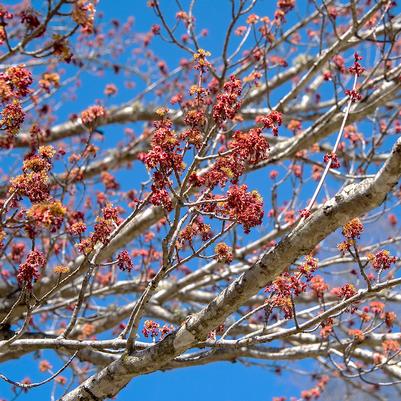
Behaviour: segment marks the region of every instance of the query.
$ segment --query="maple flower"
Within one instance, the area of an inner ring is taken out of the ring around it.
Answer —
[[[32,75],[22,64],[17,66],[12,66],[6,69],[5,74],[0,74],[0,79],[5,79],[13,93],[13,96],[20,98],[24,97],[31,93],[31,91],[29,88],[33,81],[32,79]]]
[[[52,232],[56,232],[60,228],[65,216],[66,212],[66,208],[58,201],[54,201],[48,202],[34,204],[27,212],[27,216],[32,219],[37,223],[42,225],[48,228]]]
[[[225,243],[220,243],[216,245],[215,249],[216,257],[215,257],[218,262],[223,263],[229,264],[231,263],[233,259],[233,255],[231,251],[231,248]]]
[[[39,251],[33,249],[28,255],[25,262],[19,266],[17,275],[17,279],[20,284],[25,284],[28,289],[32,289],[32,281],[36,281],[40,276],[38,270],[44,267],[46,263],[46,260],[43,254]]]
[[[387,326],[387,327],[391,329],[394,323],[397,319],[397,315],[395,312],[389,311],[384,314],[384,320]]]
[[[245,185],[240,186],[234,185],[227,192],[226,212],[232,218],[242,225],[245,233],[249,233],[251,228],[261,224],[264,213],[263,208],[263,200],[257,191],[247,192],[247,186]]]
[[[362,98],[362,96],[358,90],[353,89],[351,90],[345,90],[345,92],[350,98],[353,103],[355,103],[361,100]]]
[[[93,31],[94,18],[96,11],[93,1],[83,0],[78,0],[74,3],[74,7],[72,13],[72,17],[75,22],[82,27],[83,32],[88,33],[92,33]]]
[[[39,85],[46,93],[50,93],[52,88],[58,88],[60,85],[60,78],[59,74],[46,72],[42,76],[42,77],[39,81]]]
[[[382,342],[382,346],[385,353],[388,354],[391,352],[398,352],[400,348],[400,345],[398,341],[394,340],[385,340]]]
[[[96,120],[106,115],[106,111],[103,106],[97,105],[95,105],[90,107],[83,111],[82,110],[81,117],[82,123],[88,126],[93,126]]]
[[[264,116],[259,116],[255,119],[256,123],[260,123],[264,125],[262,126],[267,129],[272,129],[273,134],[274,136],[278,136],[278,127],[282,125],[282,113],[273,110],[268,114]]]
[[[101,174],[101,179],[103,183],[105,186],[106,190],[117,190],[121,187],[120,186],[113,175],[106,171],[103,171]]]
[[[328,289],[328,285],[325,283],[324,278],[319,275],[315,275],[317,276],[312,277],[309,284],[311,288],[314,292],[318,298],[322,298],[324,294]]]
[[[298,267],[298,271],[304,275],[305,275],[309,281],[312,277],[312,273],[318,269],[318,260],[311,255],[310,254],[306,256],[305,255],[305,259],[303,263]]]
[[[131,259],[127,251],[125,250],[124,250],[120,252],[117,257],[117,265],[121,271],[126,271],[126,270],[130,272],[132,270],[133,266],[132,260]]]
[[[144,322],[144,326],[142,330],[143,335],[147,338],[147,337],[151,336],[152,338],[156,338],[160,333],[160,324],[152,320],[147,320]]]
[[[392,256],[388,250],[381,250],[374,254],[368,254],[368,258],[374,269],[378,270],[382,270],[388,269],[390,268],[392,264],[396,263],[397,259],[396,257]]]
[[[86,224],[82,221],[77,221],[79,222],[75,222],[68,227],[67,229],[68,233],[69,233],[72,235],[78,236],[82,234],[86,231]]]
[[[234,150],[234,154],[247,161],[251,164],[256,164],[263,160],[267,158],[269,147],[269,145],[266,139],[262,134],[262,129],[251,129],[247,132],[236,131],[233,136],[233,141],[229,145],[230,148]]]
[[[68,273],[70,270],[68,266],[62,265],[57,265],[53,270],[55,273],[64,274]]]
[[[363,59],[362,58],[356,51],[354,54],[354,62],[353,66],[349,68],[349,72],[358,76],[362,75],[365,70],[360,64],[359,61]]]
[[[365,340],[365,336],[364,334],[361,330],[357,329],[351,329],[348,331],[348,335],[352,337],[358,342],[363,342],[364,338]]]
[[[52,369],[52,365],[46,360],[41,360],[39,365],[39,369],[41,372],[45,372],[50,370]]]
[[[223,85],[223,89],[222,93],[218,94],[216,102],[213,108],[213,117],[217,124],[221,125],[227,120],[232,120],[235,116],[240,107],[241,104],[239,100],[242,90],[242,85],[241,80],[232,75],[228,81]]]
[[[331,292],[332,292],[332,294],[340,298],[344,298],[346,299],[350,298],[356,294],[357,292],[354,286],[354,285],[348,283],[341,287],[333,288]]]
[[[1,113],[0,125],[8,134],[13,135],[17,134],[25,118],[25,114],[23,110],[19,101],[15,99],[13,102],[5,106]]]
[[[341,165],[336,154],[337,153],[332,152],[331,154],[326,154],[324,157],[324,161],[325,163],[329,163],[330,160],[331,162],[330,167],[333,168],[339,168]]]
[[[370,304],[370,308],[371,312],[375,314],[379,314],[383,312],[384,310],[385,305],[381,302],[377,301],[372,301]]]
[[[364,228],[363,224],[359,218],[354,218],[343,226],[342,234],[348,239],[353,239],[360,238],[360,234],[361,234]]]
[[[198,49],[197,53],[195,53],[193,57],[196,64],[194,68],[198,70],[202,73],[206,72],[211,66],[211,65],[207,59],[211,54],[211,53],[203,49]]]
[[[116,86],[117,85],[111,84],[107,84],[104,90],[104,94],[107,96],[112,96],[116,94],[117,94],[118,90]]]
[[[203,179],[206,186],[213,188],[217,185],[224,187],[229,179],[232,183],[236,183],[245,170],[244,162],[236,157],[226,156],[228,157],[219,157],[216,162],[208,172],[204,175]]]
[[[180,232],[177,245],[182,248],[186,244],[191,245],[193,240],[196,236],[200,236],[203,241],[207,241],[212,237],[212,233],[210,225],[204,223],[202,219],[199,216],[195,221],[189,224]]]
[[[305,219],[309,217],[311,215],[311,211],[309,209],[305,208],[299,211],[301,218],[305,218]]]
[[[48,176],[43,170],[39,172],[31,172],[26,174],[20,175],[11,180],[10,193],[17,191],[19,195],[28,197],[32,203],[47,201],[50,195],[50,190]]]

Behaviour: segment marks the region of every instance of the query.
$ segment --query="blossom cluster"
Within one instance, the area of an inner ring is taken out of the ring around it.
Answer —
[[[368,258],[374,269],[379,270],[385,270],[390,268],[393,263],[394,265],[397,261],[397,257],[391,256],[390,252],[387,250],[381,250],[374,254],[368,254]]]
[[[151,337],[155,340],[159,335],[163,338],[168,334],[174,330],[174,326],[172,325],[168,325],[166,324],[161,327],[160,324],[152,320],[147,320],[144,322],[144,326],[142,330],[142,333],[146,338]]]
[[[197,217],[194,221],[187,225],[179,234],[177,242],[177,245],[180,249],[186,245],[192,245],[192,241],[193,241],[195,237],[199,236],[202,241],[207,241],[212,237],[212,233],[210,225],[204,223],[201,217]]]
[[[22,65],[8,67],[4,73],[0,73],[0,100],[5,106],[1,113],[0,125],[1,129],[5,130],[8,135],[13,135],[17,134],[25,118],[25,113],[22,108],[21,104],[21,100],[31,93],[30,85],[32,84],[32,74]]]
[[[240,186],[234,185],[227,191],[227,201],[225,204],[225,213],[229,215],[229,217],[243,226],[245,233],[249,233],[251,228],[261,224],[264,215],[263,206],[263,200],[257,191],[247,192],[247,186],[245,185]]]
[[[217,99],[215,104],[213,108],[213,118],[217,124],[221,125],[227,120],[232,120],[235,116],[239,109],[241,105],[239,98],[241,95],[242,89],[242,85],[241,80],[232,75],[229,80],[224,84],[222,94],[217,95]]]
[[[100,118],[105,116],[106,115],[106,111],[103,106],[99,105],[95,105],[89,107],[81,113],[81,120],[83,124],[89,127],[93,127],[96,121]]]
[[[93,233],[89,237],[82,240],[77,246],[78,249],[81,253],[86,254],[90,253],[94,248],[97,243],[106,244],[109,240],[109,236],[117,226],[121,223],[121,219],[119,217],[119,209],[111,206],[112,205],[108,205],[102,209],[102,216],[97,217],[96,222]]]
[[[120,252],[117,257],[117,265],[121,271],[126,271],[126,269],[129,273],[133,268],[134,267],[132,262],[131,258],[126,250],[124,250]]]
[[[320,297],[328,288],[320,276],[314,276],[311,274],[318,269],[318,260],[309,254],[310,255],[306,255],[305,260],[299,265],[294,273],[284,272],[274,280],[272,284],[267,287],[265,291],[270,293],[269,305],[281,309],[286,319],[293,317],[294,311],[292,297],[297,296],[306,291],[308,287],[308,283],[315,293]]]
[[[155,121],[154,125],[156,129],[153,135],[151,145],[151,149],[145,156],[144,161],[146,166],[151,169],[157,168],[157,171],[153,174],[152,193],[150,200],[151,203],[158,206],[162,206],[168,211],[172,210],[172,201],[169,195],[168,190],[170,184],[169,176],[173,171],[180,172],[184,169],[179,139],[172,128],[172,121],[163,117],[161,121]]]
[[[346,240],[337,245],[338,249],[343,253],[349,250],[354,241],[359,238],[364,228],[363,224],[359,218],[354,218],[343,226],[342,233]]]
[[[64,220],[64,217],[66,213],[66,208],[58,201],[49,201],[47,202],[37,203],[33,205],[27,212],[27,216],[34,221],[37,226],[43,226],[47,228],[52,232],[56,232],[61,226]]]
[[[11,193],[16,192],[20,196],[26,196],[33,203],[38,203],[50,201],[50,193],[49,172],[52,167],[52,158],[55,154],[54,149],[50,146],[44,146],[39,148],[38,153],[31,153],[26,156],[23,165],[23,174],[12,179],[9,191]]]
[[[216,255],[215,257],[217,261],[221,263],[230,264],[233,260],[233,256],[231,248],[225,243],[221,242],[216,245],[214,250]]]
[[[82,27],[82,31],[86,33],[92,33],[94,28],[93,26],[94,22],[94,17],[96,12],[95,5],[95,1],[83,0],[78,0],[74,3],[74,7],[72,13],[72,17],[75,22]]]
[[[17,279],[20,284],[24,284],[28,289],[32,289],[32,282],[37,280],[40,276],[38,269],[42,269],[46,263],[46,258],[40,251],[34,250],[27,255],[26,261],[19,266],[17,275]]]

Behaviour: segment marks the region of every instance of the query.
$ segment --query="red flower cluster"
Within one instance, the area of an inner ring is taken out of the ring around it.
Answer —
[[[44,267],[46,263],[46,260],[43,254],[39,251],[33,250],[28,255],[25,263],[21,264],[18,269],[17,279],[20,284],[25,284],[29,290],[32,288],[32,281],[36,281],[40,276],[38,270]]]
[[[142,334],[147,338],[150,336],[154,339],[160,335],[162,339],[164,337],[175,329],[173,325],[168,326],[166,324],[161,327],[160,328],[160,324],[152,320],[146,320],[144,324],[144,326],[142,330]]]
[[[308,401],[319,398],[321,396],[321,392],[324,391],[325,388],[330,378],[326,375],[324,375],[319,381],[316,386],[308,390],[305,390],[301,392],[301,396],[302,400],[307,401]]]
[[[354,62],[353,66],[349,68],[349,72],[358,76],[358,77],[366,70],[360,65],[359,61],[363,59],[362,58],[356,51],[354,54]]]
[[[304,262],[298,267],[298,271],[305,276],[308,280],[312,279],[312,273],[316,271],[318,268],[318,260],[311,255],[307,255]]]
[[[345,61],[343,57],[340,55],[335,55],[332,60],[334,63],[337,69],[342,73],[346,73]]]
[[[11,253],[10,257],[13,262],[17,263],[21,263],[23,255],[25,251],[25,244],[21,242],[17,243],[12,245]]]
[[[84,222],[84,215],[82,212],[78,211],[72,211],[72,212],[68,214],[67,219],[68,217],[68,223],[67,232],[75,236],[79,236],[85,232],[86,230],[86,226]]]
[[[0,123],[1,129],[5,130],[10,135],[15,135],[18,131],[24,121],[25,114],[20,103],[20,100],[32,92],[29,87],[32,83],[32,75],[23,65],[9,67],[4,73],[0,73],[0,100],[3,104],[7,103],[1,113],[1,118]]]
[[[242,85],[241,80],[237,79],[233,74],[229,80],[224,84],[222,94],[217,95],[217,99],[215,104],[213,108],[213,117],[217,124],[221,125],[227,120],[232,120],[235,116],[241,105],[239,98],[241,95],[242,89]]]
[[[79,221],[70,225],[67,229],[68,233],[69,233],[72,235],[79,236],[83,234],[86,230],[86,225],[83,221]]]
[[[222,263],[229,264],[233,261],[233,255],[231,251],[231,248],[225,243],[220,243],[216,245],[215,250],[214,250],[216,255],[215,258],[218,262]]]
[[[233,140],[227,145],[232,152],[229,156],[220,156],[208,172],[202,177],[197,177],[196,186],[205,185],[212,189],[217,185],[224,186],[229,179],[234,185],[245,171],[246,163],[256,164],[268,157],[268,153],[269,145],[266,139],[262,135],[262,131],[259,127],[245,132],[238,131],[234,133]]]
[[[363,231],[364,227],[359,218],[354,218],[343,226],[342,234],[348,239],[352,239],[359,238],[362,231]]]
[[[173,207],[172,201],[169,194],[167,190],[162,188],[158,188],[154,183],[152,186],[152,194],[150,198],[150,201],[153,205],[158,206],[162,206],[166,211],[170,211],[174,208]]]
[[[60,78],[59,74],[46,72],[42,76],[42,77],[39,81],[39,85],[45,92],[50,93],[52,87],[57,88],[59,87]]]
[[[309,209],[305,208],[299,211],[300,215],[301,218],[305,218],[305,219],[309,217],[311,215],[311,211]]]
[[[31,153],[26,156],[23,165],[23,174],[18,176],[11,180],[10,193],[17,192],[19,196],[25,196],[29,198],[32,203],[38,203],[48,201],[50,196],[50,188],[48,174],[52,166],[51,159],[55,154],[54,149],[49,146],[44,146],[39,148],[38,154],[33,154]]]
[[[269,301],[269,304],[282,310],[286,319],[293,318],[293,307],[291,299],[292,294],[296,296],[304,292],[307,288],[305,283],[301,281],[299,275],[292,275],[287,272],[283,272],[279,277],[277,277],[274,281],[265,291],[273,294]]]
[[[195,221],[187,225],[180,233],[177,242],[177,246],[181,248],[187,244],[191,245],[194,238],[200,236],[202,241],[207,241],[212,237],[212,233],[210,225],[204,223],[202,219],[199,216]]]
[[[12,180],[11,179],[10,193],[13,193],[15,191],[21,196],[27,196],[32,203],[47,201],[49,197],[49,187],[48,176],[46,172],[43,171],[39,172],[32,172],[18,176]]]
[[[237,182],[239,177],[243,174],[245,170],[245,166],[243,160],[239,159],[234,155],[230,156],[219,157],[216,162],[212,167],[203,177],[199,177],[200,184],[204,184],[210,188],[213,188],[217,185],[224,186],[229,179],[233,183]]]
[[[12,99],[19,99],[25,97],[32,92],[29,88],[33,81],[31,73],[22,65],[18,66],[13,66],[8,68],[4,73],[0,73],[0,94],[1,102],[7,102]]]
[[[103,106],[98,105],[94,105],[81,112],[81,119],[83,124],[89,127],[92,127],[96,121],[98,119],[105,116],[106,115],[106,111]]]
[[[274,136],[278,136],[278,127],[282,125],[282,114],[277,111],[273,111],[268,114],[264,116],[258,116],[255,120],[256,123],[259,123],[263,124],[263,128],[268,129],[272,129],[272,132]]]
[[[171,173],[172,169],[178,170],[182,170],[182,157],[178,152],[180,151],[179,142],[174,131],[172,129],[172,122],[168,119],[162,119],[164,120],[154,122],[156,129],[153,135],[151,146],[151,150],[145,155],[145,163],[148,168],[157,168],[168,176]]]
[[[9,135],[13,135],[17,134],[20,128],[24,121],[25,115],[20,103],[17,99],[11,103],[5,106],[1,113],[1,117],[0,122],[1,129],[5,130]]]
[[[252,164],[256,164],[263,160],[267,158],[268,151],[269,149],[269,145],[266,139],[262,134],[262,130],[259,128],[254,128],[256,129],[251,129],[247,132],[243,132],[239,131],[235,132],[233,136],[233,141],[229,145],[230,148],[234,150],[233,157],[237,157],[248,162]]]
[[[353,285],[348,283],[349,284],[346,284],[342,287],[337,287],[332,289],[332,294],[340,298],[344,298],[346,299],[350,298],[356,294],[357,292],[354,286]]]
[[[96,11],[93,1],[83,0],[78,0],[74,3],[74,7],[72,13],[72,17],[75,22],[82,27],[82,31],[86,33],[92,33],[93,31],[94,18]]]
[[[107,191],[108,190],[117,190],[121,187],[120,186],[113,175],[106,171],[105,171],[101,173],[101,179]]]
[[[394,340],[385,340],[382,342],[382,346],[385,353],[388,354],[391,352],[398,352],[400,349],[400,345],[398,341]]]
[[[53,201],[49,202],[39,203],[33,205],[27,212],[27,216],[31,219],[38,225],[42,225],[49,229],[52,232],[56,232],[61,226],[63,222],[66,212],[66,208],[58,201]]]
[[[355,103],[361,100],[362,99],[362,95],[356,90],[345,90],[346,95],[348,95],[353,103]]]
[[[249,233],[251,228],[261,224],[264,213],[263,208],[263,200],[257,191],[247,192],[247,186],[245,185],[240,186],[234,185],[227,191],[227,201],[225,204],[225,212],[233,219],[243,226],[245,233]]]
[[[397,259],[396,257],[392,256],[388,250],[380,250],[374,255],[370,254],[369,253],[368,258],[374,269],[379,270],[383,270],[388,269],[390,268],[392,264],[396,263]]]
[[[331,154],[326,154],[324,157],[324,161],[325,163],[329,163],[330,161],[330,168],[339,168],[341,165],[336,154],[337,153],[332,152]]]
[[[126,269],[129,273],[133,268],[133,264],[131,259],[127,251],[125,250],[124,250],[120,252],[117,257],[117,265],[121,271],[126,271]]]
[[[318,298],[322,298],[324,294],[328,289],[328,285],[325,283],[324,278],[319,275],[315,275],[317,276],[312,277],[310,281],[310,287]]]
[[[102,209],[103,216],[96,219],[96,223],[94,228],[94,232],[87,238],[81,241],[77,246],[78,250],[83,253],[86,254],[90,253],[94,248],[97,243],[106,244],[112,231],[121,223],[121,219],[117,216],[119,215],[118,209],[109,205]]]
[[[27,25],[26,26],[28,30],[32,30],[40,26],[40,21],[38,17],[39,13],[38,13],[34,10],[30,8],[29,8],[22,10],[19,15],[21,23],[25,25]]]
[[[158,206],[163,206],[167,211],[172,211],[172,202],[167,189],[169,186],[169,176],[174,171],[179,172],[184,169],[181,152],[180,143],[175,133],[172,129],[172,122],[168,119],[163,118],[161,121],[155,121],[154,124],[156,131],[154,132],[151,144],[151,150],[145,155],[144,162],[148,168],[157,168],[158,170],[153,175],[152,194],[150,198],[151,203]]]

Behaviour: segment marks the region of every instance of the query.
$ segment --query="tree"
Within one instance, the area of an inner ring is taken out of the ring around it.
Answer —
[[[0,357],[3,364],[28,354],[35,354],[46,377],[42,382],[0,376],[20,393],[54,380],[54,397],[64,401],[101,400],[115,396],[135,377],[153,372],[231,360],[249,364],[269,362],[277,372],[312,358],[320,374],[310,371],[315,386],[303,390],[296,399],[317,399],[330,382],[341,383],[367,398],[382,400],[393,398],[401,378],[399,298],[399,229],[401,158],[400,72],[401,18],[395,1],[280,0],[268,4],[254,0],[232,0],[223,2],[229,15],[219,53],[210,54],[207,27],[196,19],[201,3],[194,0],[166,5],[157,0],[147,2],[154,15],[147,33],[135,32],[132,19],[108,22],[95,0],[51,0],[0,6],[1,70],[1,153],[4,178],[1,191],[1,326]],[[104,95],[82,111],[75,109],[64,123],[63,103],[70,104],[85,96],[80,78],[94,82],[92,89],[104,88]],[[57,369],[45,358],[51,351],[59,357]],[[132,90],[136,94],[117,106],[121,91],[121,100]],[[111,129],[120,134],[110,138]]]

